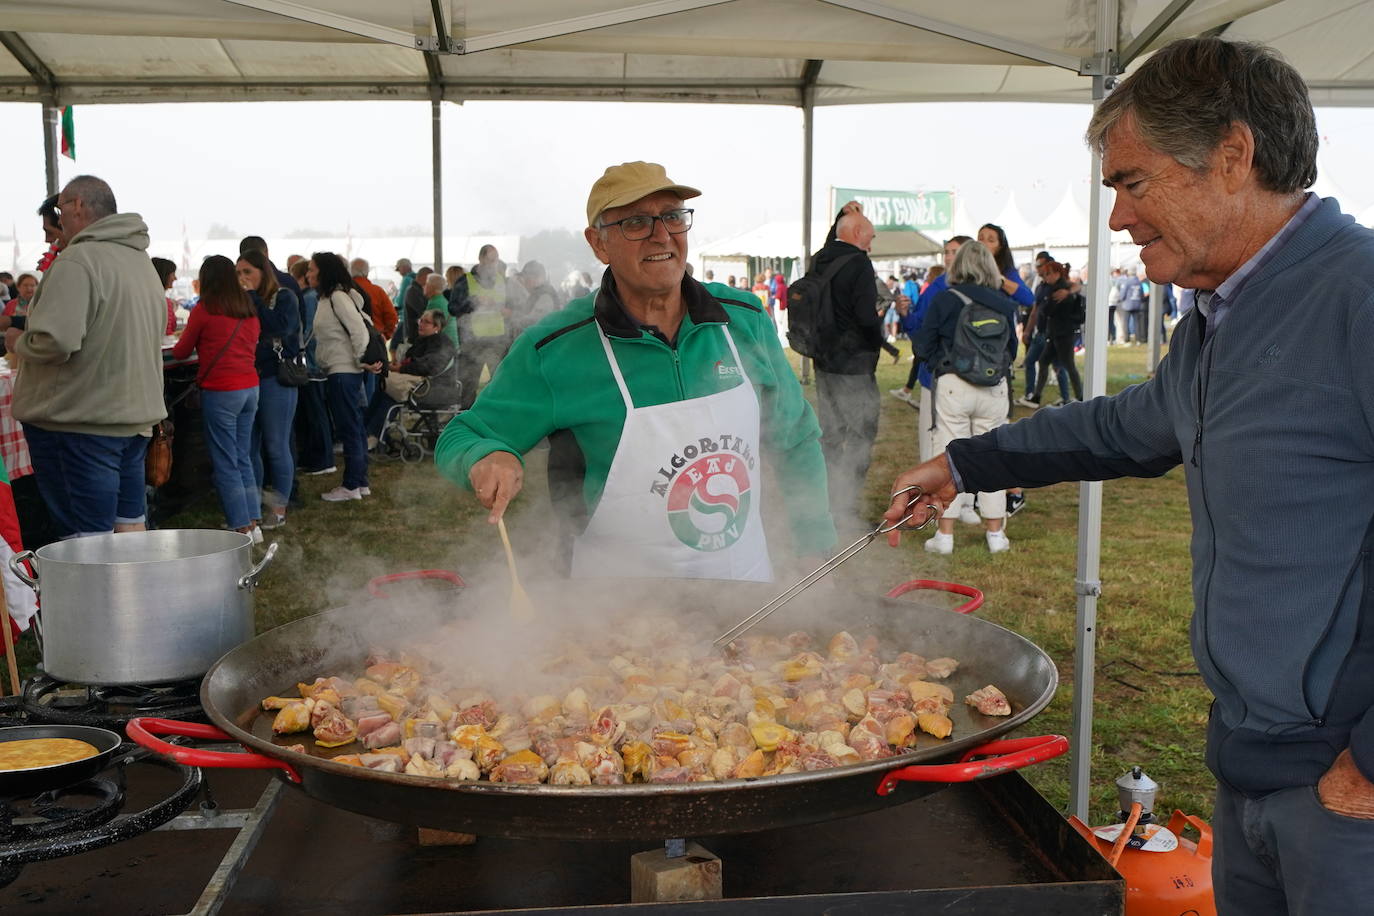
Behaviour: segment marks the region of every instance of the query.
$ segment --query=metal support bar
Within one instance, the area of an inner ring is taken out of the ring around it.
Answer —
[[[1120,61],[1124,67],[1147,49],[1187,8],[1193,4],[1194,0],[1172,0],[1169,4],[1142,30],[1120,54]]]
[[[0,44],[12,55],[29,74],[38,86],[47,104],[57,105],[57,80],[51,70],[23,39],[18,33],[11,31],[0,31]]]
[[[824,3],[953,38],[1041,63],[1078,72],[1082,63],[1079,58],[1004,36],[980,31],[868,0],[820,0]]]
[[[431,101],[432,141],[432,171],[434,270],[442,275],[444,271],[443,254],[442,155],[442,121],[441,100],[437,91]]]
[[[471,53],[505,47],[617,25],[642,21],[668,15],[734,2],[734,0],[658,0],[648,3],[509,30],[455,41],[453,50],[458,53]]]
[[[814,115],[815,87],[822,64],[820,60],[808,60],[803,72],[801,96],[803,139],[803,157],[801,231],[801,245],[800,274],[805,274],[809,267],[812,246],[811,231],[813,215]],[[811,378],[812,366],[810,358],[801,356],[800,378],[801,384],[807,384]]]
[[[278,802],[283,785],[282,780],[273,778],[268,783],[258,801],[240,828],[237,836],[225,854],[194,907],[186,916],[212,916],[220,911],[227,899],[234,883],[259,841]],[[216,820],[206,826],[232,826]]]
[[[424,48],[427,40],[432,43],[433,36],[418,37],[408,32],[387,27],[375,22],[360,19],[286,0],[225,0],[230,3],[259,11],[313,24],[386,43],[409,48]]]
[[[59,110],[53,105],[45,104],[41,107],[45,171],[45,182],[47,197],[58,193],[58,151],[57,136]]]
[[[435,34],[437,38],[437,50],[447,53],[452,53],[453,47],[448,26],[445,21],[443,7],[442,9],[443,0],[430,0],[431,12]]]

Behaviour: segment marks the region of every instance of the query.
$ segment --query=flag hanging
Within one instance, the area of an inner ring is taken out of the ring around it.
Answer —
[[[62,108],[61,127],[61,139],[60,152],[74,161],[76,157],[76,149],[73,106],[67,105]]]

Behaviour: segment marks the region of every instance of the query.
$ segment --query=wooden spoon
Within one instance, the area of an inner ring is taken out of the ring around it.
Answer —
[[[528,621],[533,619],[535,615],[534,604],[521,584],[517,571],[511,544],[503,518],[498,518],[498,528],[504,549],[511,576],[512,588],[509,605],[512,616],[516,619],[522,621]]]

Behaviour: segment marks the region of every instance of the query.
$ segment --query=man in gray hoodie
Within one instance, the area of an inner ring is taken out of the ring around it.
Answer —
[[[38,486],[62,538],[141,529],[145,522],[144,460],[150,427],[165,416],[161,348],[167,310],[161,282],[147,254],[149,231],[138,213],[118,213],[113,193],[104,180],[81,175],[64,186],[57,203],[69,244],[48,270],[30,305],[25,331],[13,327],[6,332],[6,346],[19,357],[12,404],[15,417],[23,423]]]
[[[1213,871],[1218,912],[1224,916],[1369,912],[1374,893],[1374,579],[1374,233],[1306,189],[1315,181],[1318,138],[1307,89],[1297,72],[1267,48],[1211,38],[1170,43],[1121,84],[1092,117],[1087,139],[1102,152],[1104,182],[1116,192],[1110,228],[1130,231],[1151,281],[1193,289],[1197,305],[1179,322],[1155,377],[1113,396],[1070,405],[950,445],[944,454],[900,476],[893,489],[917,484],[944,504],[963,491],[1161,474],[1182,465],[1191,507],[1194,603],[1190,641],[1199,670],[1215,697],[1208,728],[1207,764],[1218,780]],[[908,501],[899,498],[887,517],[900,519]]]

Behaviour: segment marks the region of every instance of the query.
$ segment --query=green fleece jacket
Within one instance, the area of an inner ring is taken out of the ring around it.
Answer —
[[[762,449],[777,470],[798,552],[819,555],[832,549],[837,539],[828,509],[826,471],[819,443],[819,425],[782,350],[773,324],[752,295],[718,284],[703,285],[689,277],[682,282],[687,311],[673,346],[654,331],[636,326],[622,307],[609,269],[600,290],[541,320],[517,338],[493,378],[471,409],[457,416],[443,431],[436,449],[436,462],[443,475],[470,490],[468,475],[474,463],[497,450],[521,456],[547,436],[551,437],[550,477],[556,506],[560,501],[556,486],[572,470],[581,487],[582,506],[573,506],[570,515],[583,516],[596,507],[621,435],[627,411],[602,346],[597,326],[607,334],[636,406],[643,407],[710,395],[736,386],[740,379],[721,327],[727,325],[760,401]],[[644,470],[646,493],[659,474],[658,465]],[[673,456],[665,453],[663,463],[668,466]]]
[[[167,321],[165,292],[147,253],[150,238],[145,223],[137,213],[119,213],[98,220],[75,235],[47,271],[30,306],[25,332],[18,338],[15,349],[20,358],[12,405],[15,418],[47,430],[111,436],[136,435],[165,417],[161,345]]]

